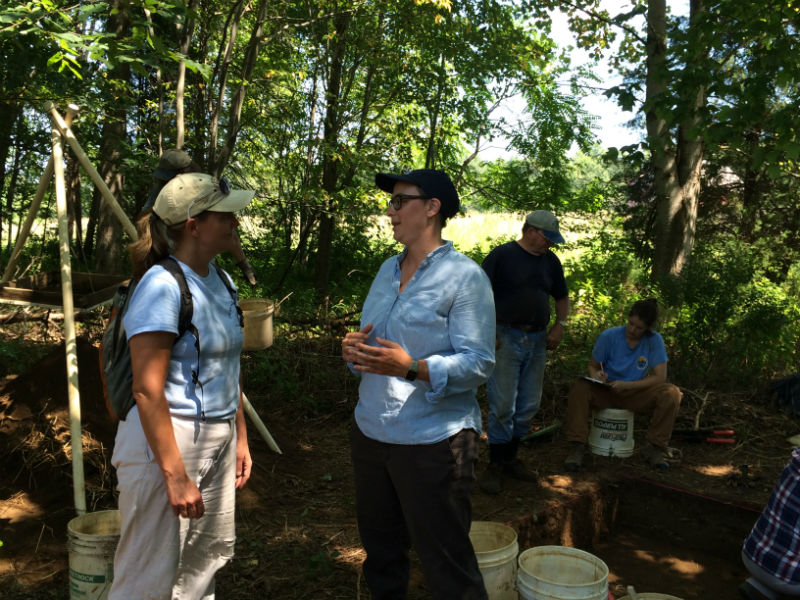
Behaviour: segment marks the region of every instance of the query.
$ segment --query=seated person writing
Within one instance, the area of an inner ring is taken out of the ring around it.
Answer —
[[[662,470],[668,468],[665,453],[681,401],[682,393],[677,386],[666,383],[667,371],[667,357],[662,336],[651,329],[658,316],[657,300],[653,298],[635,302],[629,312],[627,325],[610,328],[601,333],[594,346],[588,368],[588,375],[599,382],[591,382],[584,378],[578,379],[572,386],[569,393],[566,429],[570,450],[564,464],[568,470],[575,471],[581,469],[588,432],[588,424],[592,409],[614,408],[631,410],[636,413],[649,413],[651,417],[647,435],[648,442],[643,451],[644,458],[652,466]]]

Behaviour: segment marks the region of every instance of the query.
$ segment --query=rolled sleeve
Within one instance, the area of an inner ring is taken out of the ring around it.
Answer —
[[[437,402],[447,395],[473,390],[487,381],[494,367],[495,325],[495,311],[491,285],[487,276],[482,270],[473,270],[455,297],[449,320],[449,335],[454,353],[448,356],[434,355],[425,358],[428,368],[431,388],[426,394],[426,401]]]

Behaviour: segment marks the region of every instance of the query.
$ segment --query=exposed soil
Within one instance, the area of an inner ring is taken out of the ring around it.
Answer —
[[[590,456],[585,470],[577,475],[564,473],[561,466],[567,448],[559,431],[530,440],[521,450],[521,458],[539,473],[539,484],[507,480],[499,497],[474,492],[474,519],[506,522],[516,529],[521,549],[554,543],[581,548],[601,557],[610,567],[609,586],[615,598],[624,595],[627,584],[641,591],[668,593],[687,599],[731,600],[745,575],[739,556],[742,541],[758,515],[792,449],[786,438],[797,433],[800,426],[765,400],[747,397],[696,394],[686,391],[681,412],[682,427],[691,427],[699,411],[701,427],[724,426],[736,429],[736,444],[723,446],[677,440],[672,444],[682,452],[682,460],[663,474],[647,468],[636,453],[627,459]],[[295,404],[264,389],[247,392],[284,454],[272,453],[253,427],[249,431],[255,466],[251,481],[238,497],[238,535],[236,559],[218,575],[218,598],[369,598],[369,594],[359,574],[363,555],[355,525],[353,491],[347,436],[356,387],[341,389],[341,402],[324,416],[310,419]],[[68,598],[66,523],[74,517],[64,348],[57,348],[31,369],[0,383],[0,526],[0,597],[16,599]],[[102,403],[96,349],[84,340],[78,345],[88,505],[91,511],[115,507],[113,471],[108,464],[115,430]],[[545,427],[564,415],[565,385],[550,382],[536,428]],[[409,593],[410,599],[428,598],[420,571],[414,567]],[[320,360],[331,359],[330,342],[320,342]],[[647,421],[636,419],[636,438],[641,441]]]

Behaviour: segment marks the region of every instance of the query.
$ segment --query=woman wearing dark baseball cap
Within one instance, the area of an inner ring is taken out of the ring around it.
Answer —
[[[391,195],[385,214],[391,219],[395,240],[405,245],[402,253],[384,262],[375,278],[363,307],[360,331],[348,333],[342,341],[342,357],[361,379],[351,441],[356,490],[356,508],[360,535],[367,555],[362,569],[374,599],[405,598],[409,573],[409,547],[415,545],[433,599],[485,600],[487,596],[469,535],[471,520],[471,492],[474,485],[481,417],[475,389],[487,380],[494,365],[495,314],[491,287],[483,270],[441,237],[445,221],[459,211],[459,197],[451,180],[443,171],[422,169],[397,174],[376,174],[376,185]]]

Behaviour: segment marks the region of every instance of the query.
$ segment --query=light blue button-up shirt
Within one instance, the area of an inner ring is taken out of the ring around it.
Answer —
[[[373,282],[362,311],[361,327],[373,323],[368,342],[377,346],[376,336],[396,342],[414,358],[426,361],[431,381],[408,381],[402,377],[362,373],[355,415],[358,426],[367,437],[387,443],[406,444],[428,444],[443,440],[466,428],[481,432],[481,416],[476,397],[476,388],[488,379],[494,367],[495,315],[492,288],[484,271],[469,258],[456,251],[449,240],[425,258],[403,291],[399,293],[401,274],[400,265],[408,250],[384,262]]]

